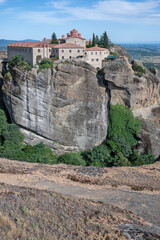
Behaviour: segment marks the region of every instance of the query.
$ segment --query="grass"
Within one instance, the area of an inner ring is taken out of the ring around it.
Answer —
[[[119,209],[118,207],[111,206],[103,202],[98,202],[74,198],[51,192],[21,187],[5,185],[6,184],[1,184],[0,203],[0,224],[1,240],[35,240],[39,239],[44,240],[55,240],[74,239],[81,240],[85,239],[90,240],[97,239],[108,239],[123,240],[127,239],[123,234],[113,226],[120,224],[136,222],[140,224],[141,222],[140,218],[126,210]]]

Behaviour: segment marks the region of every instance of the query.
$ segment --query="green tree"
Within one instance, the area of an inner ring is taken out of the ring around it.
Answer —
[[[14,56],[13,55],[9,61],[8,67],[10,72],[12,72],[12,71],[15,66],[19,66],[23,67],[27,70],[31,70],[32,67],[31,67],[27,61],[23,59],[22,55],[18,54],[19,55]]]
[[[96,42],[95,34],[93,32],[92,44],[93,48],[95,46]]]
[[[98,35],[96,35],[95,40],[96,44],[99,44],[99,39]]]
[[[104,48],[107,48],[107,50],[110,46],[109,42],[110,42],[106,32],[106,30],[103,34],[103,44]]]
[[[56,35],[54,31],[51,37],[51,44],[58,44],[57,36]]]
[[[88,48],[92,47],[92,42],[90,38],[89,43],[88,47],[90,47]]]
[[[126,155],[127,156],[129,152],[131,147],[136,145],[138,143],[137,138],[141,128],[141,121],[139,120],[135,120],[133,114],[130,109],[125,106],[120,104],[115,104],[117,105],[112,105],[110,106],[109,119],[108,135],[107,137],[108,143],[111,139],[115,144],[123,153],[128,152]],[[125,143],[127,147],[125,150]]]
[[[112,160],[110,156],[110,152],[106,145],[105,144],[101,144],[101,145],[94,147],[93,148],[93,149],[85,151],[81,153],[83,157],[87,164],[87,166],[94,166],[101,167],[110,166],[112,165],[111,160]]]
[[[85,166],[86,164],[86,163],[83,158],[81,154],[82,153],[77,152],[79,153],[66,153],[62,155],[58,158],[58,163],[63,163],[69,165],[81,165]]]
[[[119,152],[115,155],[114,160],[114,161],[113,165],[116,166],[131,166],[131,162],[125,157],[124,157],[123,153]]]

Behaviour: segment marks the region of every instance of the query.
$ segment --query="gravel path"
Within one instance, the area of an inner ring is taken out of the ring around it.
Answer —
[[[124,208],[128,210],[132,211],[136,214],[142,217],[147,221],[155,225],[160,227],[160,194],[150,195],[152,194],[147,194],[136,192],[129,192],[124,190],[114,189],[104,187],[100,189],[90,189],[83,187],[79,186],[67,185],[63,184],[55,183],[51,181],[42,181],[44,182],[39,181],[36,185],[38,188],[43,186],[50,191],[53,191],[68,195],[75,196],[82,198],[93,199],[104,201],[109,204],[113,204],[121,208]]]

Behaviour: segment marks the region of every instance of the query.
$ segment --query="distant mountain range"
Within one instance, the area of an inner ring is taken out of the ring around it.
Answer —
[[[0,45],[1,47],[6,46],[11,43],[22,42],[38,42],[38,40],[27,39],[25,40],[12,40],[0,39]]]

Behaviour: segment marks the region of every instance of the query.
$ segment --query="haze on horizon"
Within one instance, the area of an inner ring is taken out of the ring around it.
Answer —
[[[91,39],[93,32],[98,35],[100,35],[106,30],[112,42],[126,43],[149,42],[160,42],[160,0],[91,0],[86,1],[84,0],[39,0],[0,0],[0,16],[1,26],[0,39],[10,39],[14,40],[31,39],[35,39],[40,40],[45,37],[50,38],[52,33],[55,32],[58,37],[69,32],[71,29],[75,28],[87,39]]]

